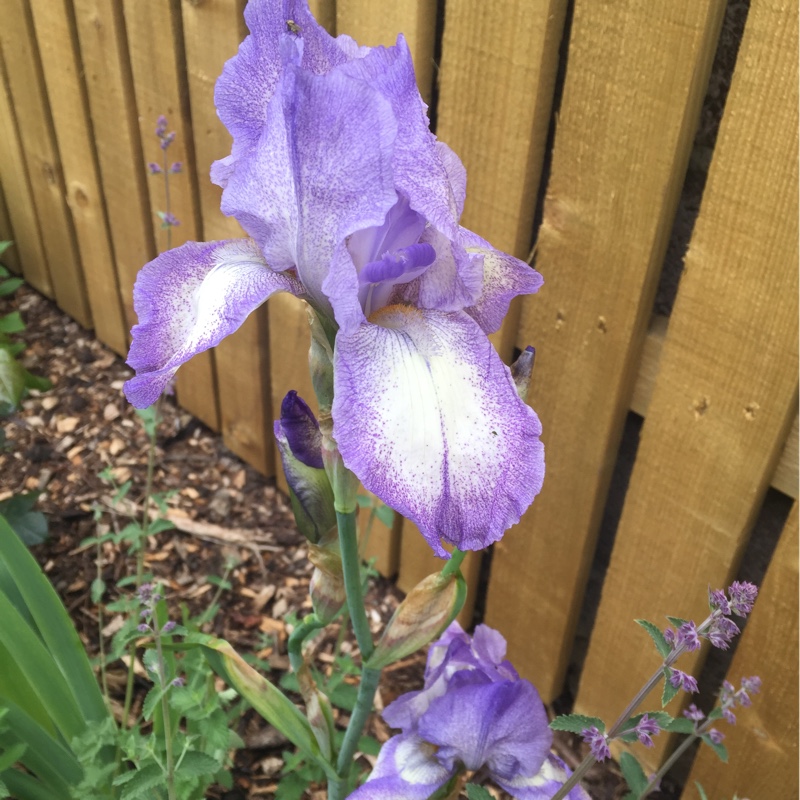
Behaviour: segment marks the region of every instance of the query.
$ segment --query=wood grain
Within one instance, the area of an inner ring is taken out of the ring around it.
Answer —
[[[7,206],[9,225],[9,237],[12,230],[22,274],[31,285],[46,296],[52,297],[53,291],[45,252],[42,246],[37,213],[20,143],[14,110],[8,89],[3,59],[0,51],[0,181]],[[13,265],[13,261],[8,260],[9,265]]]
[[[733,576],[797,410],[798,243],[797,152],[797,10],[789,4],[763,0],[752,3],[703,197],[663,350],[658,378],[648,410],[576,701],[576,711],[611,718],[653,667],[652,652],[642,646],[641,632],[630,622],[634,618],[662,619],[665,613],[691,619],[703,614],[708,586],[725,586]],[[657,747],[643,755],[651,768],[671,744],[661,736]],[[705,650],[684,656],[681,668],[692,672],[701,665]]]
[[[71,215],[66,200],[66,191],[61,161],[55,138],[29,4],[20,0],[4,0],[0,39],[14,113],[20,135],[19,140],[38,218],[40,236],[50,269],[50,278],[57,304],[85,328],[91,328],[92,322]]]
[[[75,230],[91,316],[98,339],[120,355],[126,354],[128,341],[114,266],[114,259],[93,139],[72,8],[66,0],[33,0],[31,8],[56,139],[61,156],[66,186],[66,196]]]
[[[145,172],[125,29],[121,5],[115,0],[72,0],[73,4],[96,149],[100,168],[102,188],[114,252],[114,264],[122,302],[126,327],[130,329],[138,321],[133,306],[133,286],[139,270],[156,255]]]
[[[163,175],[151,176],[147,183],[150,201],[152,223],[159,252],[187,241],[203,239],[197,189],[196,172],[179,0],[124,0],[123,6],[138,115],[139,129],[145,161],[161,163],[163,154],[154,132],[158,116],[165,115],[168,120],[168,131],[176,131],[176,138],[168,152],[168,162],[182,162],[184,172],[170,177],[170,210],[180,222],[180,226],[171,229],[171,242],[155,213],[166,210]],[[219,420],[213,354],[205,351],[182,366],[177,375],[177,397],[180,404],[214,430],[219,430]]]
[[[736,651],[727,679],[738,687],[743,676],[759,675],[763,683],[762,693],[753,697],[753,706],[737,711],[737,725],[730,726],[720,723],[719,728],[726,736],[725,742],[731,762],[723,765],[708,747],[702,747],[686,785],[693,788],[683,795],[694,799],[694,783],[699,780],[710,798],[744,797],[759,798],[789,798],[798,796],[798,723],[796,711],[798,700],[798,507],[795,503],[763,581],[755,607]]]
[[[353,37],[360,45],[373,46],[389,46],[395,44],[398,34],[402,32],[407,40],[414,64],[419,90],[426,103],[430,103],[434,77],[434,63],[433,59],[436,25],[436,4],[426,0],[398,0],[392,3],[376,3],[369,0],[336,0],[336,31]]]
[[[487,623],[501,625],[511,608],[527,623],[508,631],[509,657],[549,701],[561,690],[621,431],[629,407],[656,286],[674,216],[722,18],[725,2],[615,3],[576,0],[571,29],[569,59],[556,133],[542,226],[539,233],[537,264],[545,279],[543,290],[523,302],[518,346],[536,345],[537,359],[529,401],[542,419],[547,469],[543,490],[523,519],[495,547],[487,604]]]
[[[0,177],[0,242],[14,241],[14,235],[3,190],[1,176]],[[21,268],[17,251],[13,245],[5,250],[0,257],[0,263],[13,273],[21,274]]]

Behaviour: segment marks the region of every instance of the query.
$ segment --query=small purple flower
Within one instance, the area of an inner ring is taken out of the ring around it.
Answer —
[[[154,162],[149,162],[147,166],[149,171],[151,175],[155,175],[162,174],[163,171],[160,165]]]
[[[174,142],[176,135],[174,131],[160,137],[160,146],[162,150],[167,150],[170,145]]]
[[[162,221],[162,227],[176,227],[180,225],[180,221],[170,212],[161,212],[159,215]]]
[[[723,733],[716,729],[712,728],[707,731],[709,737],[713,743],[717,745],[721,744],[725,737]]]
[[[160,138],[165,134],[168,123],[167,119],[164,115],[160,115],[157,120],[157,126],[155,130],[156,136]]]
[[[698,685],[696,679],[692,676],[672,667],[669,680],[671,685],[675,688],[681,688],[685,691],[692,693],[698,692]]]
[[[677,633],[677,640],[679,644],[689,651],[697,650],[700,646],[700,641],[695,623],[691,621],[686,621],[679,629]]]
[[[705,717],[704,713],[693,703],[692,703],[683,711],[683,715],[687,718],[695,722],[701,722]]]
[[[751,612],[758,593],[757,587],[753,583],[736,581],[731,584],[728,590],[729,599],[731,611],[738,616],[745,617]]]
[[[722,714],[725,719],[729,724],[734,725],[736,724],[736,716],[730,707],[722,707]]]
[[[171,620],[165,623],[162,629],[162,633],[168,634],[172,632],[176,627],[176,622]]]
[[[173,162],[169,169],[170,173],[174,174],[178,174],[182,172],[183,168],[182,162]]]
[[[583,730],[581,734],[583,741],[589,744],[592,754],[597,761],[604,761],[610,758],[611,754],[606,735],[594,726]]]
[[[484,626],[478,626],[474,637],[467,636],[457,623],[453,623],[441,638],[430,647],[423,690],[399,697],[384,710],[384,720],[402,731],[384,744],[370,779],[350,796],[349,800],[420,800],[433,794],[461,769],[476,770],[485,767],[492,781],[519,800],[547,800],[570,774],[565,765],[549,753],[552,737],[544,707],[535,689],[528,681],[521,679],[504,658],[505,642],[498,633]],[[570,800],[589,800],[580,788],[569,793]]]
[[[729,602],[724,592],[719,589],[711,591],[710,586],[708,591],[709,597],[709,605],[712,611],[718,610],[723,614],[727,616],[731,613]]]
[[[241,223],[251,239],[200,244],[191,242],[162,254],[141,271],[133,294],[138,317],[128,362],[137,372],[124,391],[136,407],[153,404],[180,365],[235,331],[273,292],[287,291],[307,300],[333,340],[333,435],[345,464],[369,491],[417,525],[437,556],[447,558],[442,539],[464,550],[479,550],[500,539],[534,500],[544,481],[544,450],[538,416],[520,399],[509,368],[501,361],[487,336],[498,329],[513,297],[538,291],[542,277],[526,263],[501,252],[459,224],[466,195],[466,173],[457,156],[430,132],[426,109],[417,89],[410,51],[402,35],[393,47],[360,48],[347,36],[332,38],[311,16],[306,0],[250,0],[244,15],[251,33],[224,69],[214,92],[218,114],[234,138],[230,155],[212,165],[212,180],[223,188],[221,210]],[[159,121],[162,148],[172,139]]]
[[[667,643],[673,648],[676,647],[677,637],[676,631],[669,627],[664,630],[664,637]]]
[[[185,685],[185,679],[182,677],[177,677],[170,682],[172,686],[177,688],[181,687]]]
[[[705,635],[713,646],[724,650],[728,649],[731,641],[740,633],[740,628],[730,619],[724,616],[715,618],[706,632]]]
[[[756,676],[749,677],[743,677],[741,683],[741,690],[751,694],[756,694],[760,692],[762,684],[760,677]]]
[[[640,742],[647,747],[653,747],[654,743],[652,737],[659,733],[661,729],[657,721],[649,716],[648,714],[644,714],[634,729]]]
[[[137,626],[137,630],[141,633],[150,633],[151,629],[149,625],[143,623]]]

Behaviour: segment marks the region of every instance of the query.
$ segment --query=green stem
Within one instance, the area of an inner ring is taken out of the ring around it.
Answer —
[[[144,556],[145,542],[150,526],[149,510],[151,499],[155,468],[157,431],[160,409],[161,395],[155,405],[154,423],[149,436],[148,456],[145,489],[143,504],[142,520],[140,526],[142,532],[137,553],[137,563],[136,584],[137,590],[141,585],[144,572]]]
[[[161,633],[157,619],[157,614],[154,610],[153,618],[154,637],[158,656],[159,677],[162,691],[161,704],[164,728],[166,758],[167,762],[167,787],[169,800],[177,800],[174,778],[174,765],[173,744],[171,734],[171,722],[166,690],[167,685],[163,652],[161,638]]]
[[[637,796],[637,800],[642,800],[648,796],[656,787],[661,779],[674,765],[680,757],[691,745],[700,735],[696,732],[686,738],[650,779],[647,785],[641,794]]]
[[[372,654],[374,647],[364,604],[361,580],[355,510],[345,513],[337,511],[336,512],[343,569],[348,608],[358,646],[361,653],[362,661],[366,661]]]
[[[456,548],[451,555],[451,557],[445,564],[441,572],[442,577],[447,577],[458,572],[463,561],[467,553]]]
[[[372,709],[374,697],[380,677],[380,671],[367,668],[363,668],[356,703],[349,721],[338,757],[337,764],[337,771],[341,777],[342,785],[346,786],[359,740]],[[329,800],[339,800],[341,798],[329,791]]]
[[[298,673],[303,664],[302,646],[306,638],[314,632],[325,627],[325,624],[317,618],[316,614],[312,613],[305,617],[294,629],[289,637],[287,647],[292,671],[296,674]]]

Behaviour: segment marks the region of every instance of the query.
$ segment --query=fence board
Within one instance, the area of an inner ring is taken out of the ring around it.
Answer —
[[[530,246],[535,203],[542,167],[561,37],[567,3],[563,0],[552,0],[532,6],[522,0],[508,0],[490,5],[476,0],[447,4],[443,43],[437,133],[461,158],[467,170],[468,190],[462,222],[499,248],[525,259]],[[406,592],[424,576],[442,567],[413,525],[402,540],[398,584]],[[503,358],[509,361],[516,336],[518,309],[514,304],[501,330],[491,338]],[[470,553],[462,568],[470,588],[461,618],[471,622],[481,555]]]
[[[336,36],[336,0],[309,0],[309,8],[317,21],[323,27],[332,35]]]
[[[610,3],[576,0],[571,30],[569,61],[555,139],[551,174],[538,241],[538,265],[546,281],[541,293],[524,301],[518,344],[538,347],[530,400],[543,422],[547,469],[543,491],[521,522],[495,547],[487,604],[488,624],[502,624],[511,608],[527,623],[509,632],[509,656],[536,684],[546,701],[555,697],[561,689],[624,418],[627,413],[656,286],[721,23],[724,2],[698,4],[690,0],[665,4]]]
[[[798,507],[795,503],[760,589],[760,595],[732,662],[728,679],[737,686],[743,676],[759,675],[763,682],[763,692],[754,699],[753,707],[742,710],[735,726],[719,725],[725,734],[731,762],[723,766],[709,748],[702,747],[692,770],[684,797],[695,798],[694,782],[699,781],[711,798],[725,798],[734,796],[758,798],[789,798],[798,796],[798,668]]]
[[[138,321],[133,306],[133,287],[136,276],[141,267],[155,256],[155,250],[139,131],[134,93],[121,6],[114,0],[73,0],[80,49],[107,214],[114,252],[115,267],[126,327],[130,329]]]
[[[196,177],[185,68],[179,3],[174,0],[124,0],[123,9],[130,47],[130,56],[143,152],[146,161],[161,162],[163,156],[154,132],[157,118],[163,114],[169,119],[169,130],[176,130],[176,139],[168,151],[169,161],[183,162],[185,172],[170,179],[171,212],[180,220],[180,226],[172,229],[170,246],[175,247],[187,241],[201,239],[200,216],[196,200]],[[194,357],[182,367],[177,376],[177,396],[181,405],[213,429],[218,430],[219,423],[213,353],[207,352]],[[164,181],[153,176],[147,183],[150,198],[151,214],[158,250],[168,248],[167,231],[162,230],[155,211],[165,210]]]
[[[13,229],[12,229],[2,185],[0,181],[0,241],[14,241]],[[12,246],[6,249],[0,257],[0,262],[12,272],[22,274],[16,247]]]
[[[214,86],[225,62],[235,54],[246,33],[242,14],[244,3],[227,0],[213,0],[197,5],[183,2],[182,9],[186,59],[203,236],[206,241],[241,237],[245,235],[237,222],[220,211],[221,189],[210,182],[209,173],[212,162],[229,154],[232,139],[215,113]],[[224,340],[215,350],[216,381],[221,430],[225,444],[234,452],[266,475],[273,475],[272,416],[270,399],[268,330],[266,308],[262,307],[248,318],[237,332]]]
[[[25,131],[20,140],[40,227],[41,240],[51,268],[50,277],[58,305],[86,328],[90,328],[92,324],[71,216],[65,200],[66,195],[60,159],[55,139],[29,7],[21,0],[7,0],[4,4],[3,22],[0,26],[0,37],[9,86],[19,132]]]
[[[436,26],[436,4],[426,0],[398,0],[392,4],[371,2],[371,0],[336,0],[336,27],[339,32],[345,33],[362,45],[373,46],[394,44],[399,33],[403,33],[408,43],[414,63],[418,87],[425,102],[430,104],[434,75],[434,64],[433,57]]]
[[[797,10],[786,25],[789,5],[757,0],[752,4],[698,218],[663,350],[659,375],[647,415],[576,702],[576,711],[612,717],[653,668],[652,655],[631,618],[663,619],[664,612],[691,619],[704,612],[706,585],[723,586],[731,579],[796,412],[797,386],[798,201],[797,196]],[[683,656],[686,671],[698,666],[705,650]],[[653,764],[670,744],[664,736],[658,747],[644,755]]]
[[[33,19],[56,138],[63,165],[67,201],[75,229],[92,321],[98,338],[119,354],[127,352],[127,336],[114,267],[114,261],[93,143],[93,133],[89,118],[71,6],[64,0],[35,0],[31,4]]]
[[[7,85],[3,59],[0,51],[0,180],[7,205],[10,226],[15,238],[15,248],[18,252],[22,274],[29,283],[48,297],[52,297],[53,293],[46,256],[42,247],[38,221],[30,185],[19,140],[14,111]]]

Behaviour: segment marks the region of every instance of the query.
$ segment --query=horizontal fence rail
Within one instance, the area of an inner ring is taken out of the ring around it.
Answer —
[[[694,779],[713,796],[787,797],[797,795],[797,498],[798,494],[797,343],[797,8],[786,0],[647,3],[528,0],[401,0],[389,6],[365,0],[310,0],[313,12],[331,33],[347,33],[364,45],[390,45],[404,31],[440,138],[460,154],[470,186],[462,223],[501,248],[527,260],[532,248],[546,284],[538,295],[515,304],[493,342],[506,362],[530,343],[538,349],[530,401],[542,419],[548,471],[543,492],[520,522],[493,549],[490,565],[471,553],[463,565],[471,588],[461,620],[469,625],[476,609],[509,640],[509,657],[549,702],[563,693],[568,666],[578,669],[577,624],[586,613],[588,578],[603,579],[597,541],[608,504],[621,507],[620,520],[602,534],[613,546],[596,609],[574,702],[577,712],[614,718],[652,662],[633,617],[701,616],[707,582],[719,587],[736,577],[769,489],[795,501],[763,580],[762,593],[728,671],[732,681],[756,672],[764,679],[765,690],[729,737],[732,764],[722,770],[707,752],[696,759],[684,797],[695,798]],[[210,164],[228,153],[231,140],[212,107],[215,80],[246,34],[242,0],[0,0],[0,238],[15,240],[7,265],[122,356],[135,320],[131,291],[138,269],[169,245],[242,236],[239,225],[219,212],[220,190],[208,180]],[[177,384],[177,402],[223,436],[228,448],[286,488],[271,436],[273,418],[286,391],[294,388],[314,405],[307,368],[308,322],[302,302],[277,294],[219,347],[182,367]],[[669,313],[654,303],[683,214],[682,198],[701,154],[694,134],[719,81],[730,87],[715,113],[720,132],[707,148],[702,190],[684,241],[683,272]],[[406,592],[439,564],[412,523],[398,519],[391,528],[376,520],[367,555]],[[168,157],[184,165],[171,181],[171,212],[181,221],[167,236],[156,213],[165,209],[165,186],[145,165],[162,157],[154,126],[162,113],[177,136]],[[625,424],[632,414],[644,419],[627,488],[614,488]],[[664,736],[653,751],[636,753],[655,769],[676,744]],[[746,14],[743,33],[730,32],[733,12]],[[698,669],[708,654],[692,654]]]

